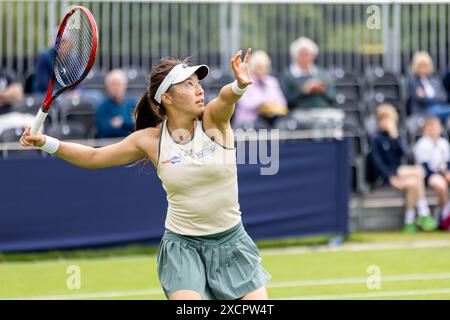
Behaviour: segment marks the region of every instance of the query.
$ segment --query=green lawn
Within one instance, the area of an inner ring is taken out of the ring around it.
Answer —
[[[287,253],[262,250],[263,266],[274,276],[268,286],[270,298],[279,298],[364,299],[450,299],[450,246],[437,248],[414,248],[353,251],[295,252]],[[141,253],[137,255],[100,256],[96,258],[88,254],[83,258],[38,259],[33,261],[10,261],[4,258],[0,265],[0,298],[51,297],[59,298],[104,299],[164,299],[157,279],[155,254]],[[406,243],[415,240],[450,240],[450,234],[437,233],[412,237],[396,233],[381,233],[377,234],[354,234],[349,241],[366,243],[395,241],[397,243]],[[68,290],[66,283],[70,275],[66,271],[70,265],[79,266],[81,273],[81,289]],[[376,266],[380,272],[381,280],[379,289],[369,289],[367,285],[368,266]]]

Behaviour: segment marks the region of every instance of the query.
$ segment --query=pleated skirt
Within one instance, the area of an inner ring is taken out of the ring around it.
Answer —
[[[241,223],[228,230],[217,234],[205,236],[187,236],[178,234],[166,229],[158,251],[157,262],[158,276],[167,299],[174,292],[180,290],[191,290],[200,293],[204,299],[219,300],[227,300],[238,299],[255,290],[265,285],[271,278],[270,274],[261,266],[261,260],[257,246],[249,236]]]

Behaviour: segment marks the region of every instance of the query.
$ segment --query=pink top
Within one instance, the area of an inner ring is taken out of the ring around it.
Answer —
[[[237,102],[234,120],[234,125],[240,125],[244,123],[251,123],[257,120],[258,114],[258,107],[265,102],[273,101],[286,106],[287,104],[286,100],[283,94],[278,81],[275,77],[268,75],[261,80],[251,79],[255,82],[251,85],[250,85],[244,95]]]

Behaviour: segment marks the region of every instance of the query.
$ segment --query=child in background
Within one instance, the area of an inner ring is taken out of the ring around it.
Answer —
[[[450,224],[450,202],[448,198],[448,188],[450,181],[450,145],[448,141],[442,137],[443,129],[439,118],[435,117],[427,117],[423,129],[423,136],[418,140],[413,149],[416,163],[422,165],[425,171],[425,183],[432,188],[438,193],[439,199],[438,215],[440,219],[440,229],[449,230]]]
[[[392,105],[386,104],[382,104],[376,108],[376,117],[379,130],[372,140],[371,149],[371,158],[373,165],[373,171],[379,184],[388,184],[399,190],[406,191],[406,201],[405,224],[404,231],[408,233],[415,233],[417,230],[416,225],[424,231],[430,231],[436,229],[437,225],[436,221],[431,215],[425,195],[424,179],[424,174],[421,166],[411,165],[402,165],[401,162],[404,153],[401,140],[398,131],[398,114],[396,110]],[[415,208],[417,206],[418,218],[415,220]]]

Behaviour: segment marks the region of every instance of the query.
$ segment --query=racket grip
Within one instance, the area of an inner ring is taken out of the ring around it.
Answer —
[[[41,129],[46,118],[48,114],[48,112],[44,112],[40,107],[38,114],[37,114],[34,122],[31,128],[31,133],[32,135],[36,135]]]

